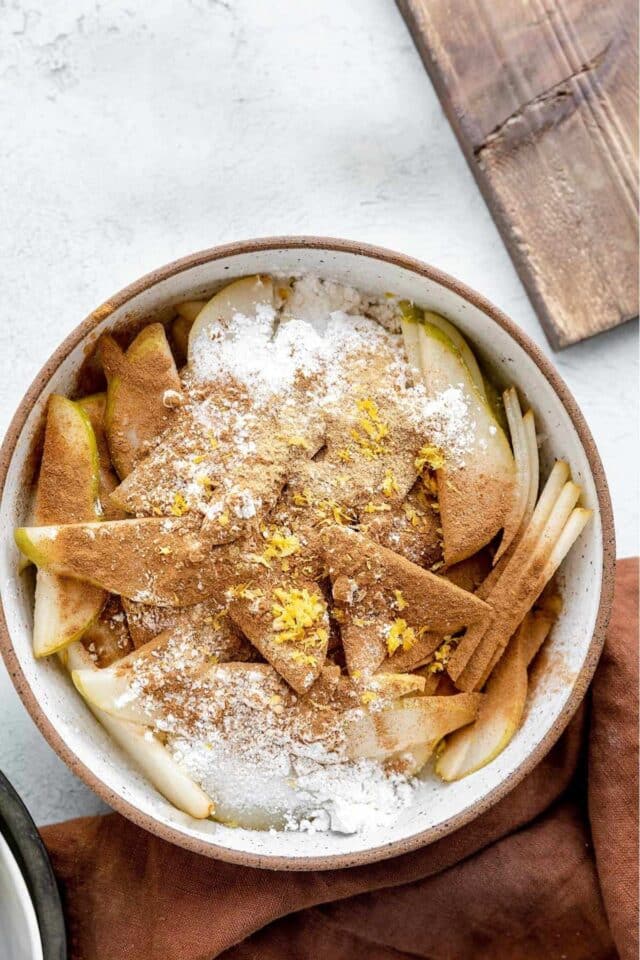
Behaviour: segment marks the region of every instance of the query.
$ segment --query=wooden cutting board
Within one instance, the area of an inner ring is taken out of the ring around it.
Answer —
[[[638,315],[637,0],[397,0],[438,94],[552,345],[558,349],[620,324]]]

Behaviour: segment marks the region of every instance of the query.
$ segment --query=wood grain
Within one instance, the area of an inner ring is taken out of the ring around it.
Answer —
[[[397,0],[443,105],[552,345],[559,349],[624,322],[638,315],[637,5],[630,0]]]

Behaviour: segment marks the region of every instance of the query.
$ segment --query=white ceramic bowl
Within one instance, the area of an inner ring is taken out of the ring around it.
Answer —
[[[0,833],[0,933],[4,960],[42,960],[43,956],[42,945],[35,910],[23,876],[5,838]]]
[[[615,552],[610,502],[600,459],[581,413],[564,383],[538,349],[515,325],[479,295],[427,265],[395,253],[355,243],[319,238],[273,238],[216,248],[177,261],[145,277],[103,304],[70,335],[39,374],[16,414],[2,448],[0,476],[4,488],[0,528],[0,578],[6,628],[2,642],[4,656],[21,697],[46,738],[73,770],[112,806],[142,826],[179,845],[213,857],[256,866],[291,869],[317,869],[366,863],[414,849],[455,829],[477,816],[515,786],[554,744],[582,699],[600,654],[611,601]],[[426,773],[413,806],[384,832],[349,835],[254,832],[191,819],[170,806],[129,762],[88,711],[54,658],[36,663],[31,648],[32,592],[18,575],[12,529],[25,521],[25,488],[32,476],[34,439],[40,430],[48,394],[73,391],[78,370],[97,337],[106,330],[169,317],[176,302],[209,294],[233,278],[259,272],[289,275],[312,272],[379,295],[389,291],[440,312],[455,323],[504,385],[514,382],[535,412],[539,433],[545,438],[541,451],[544,469],[558,456],[569,460],[574,479],[583,487],[585,504],[594,510],[593,517],[562,568],[564,609],[550,639],[547,659],[555,668],[539,672],[522,727],[503,753],[487,767],[459,782],[445,785]]]

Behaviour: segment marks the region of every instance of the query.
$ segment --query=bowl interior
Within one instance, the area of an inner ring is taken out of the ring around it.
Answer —
[[[339,858],[342,863],[380,858],[410,843],[410,838],[428,831],[425,841],[447,832],[479,811],[504,781],[516,778],[523,763],[554,728],[558,734],[567,717],[567,704],[576,686],[586,687],[584,672],[598,612],[602,579],[603,533],[596,489],[586,452],[571,418],[555,390],[526,350],[482,309],[445,284],[408,267],[359,251],[280,247],[241,253],[225,252],[202,262],[179,266],[171,275],[161,275],[107,315],[71,350],[45,381],[20,433],[8,470],[1,512],[0,569],[5,614],[16,657],[24,677],[23,696],[30,691],[68,751],[82,764],[76,770],[113,805],[129,804],[145,817],[144,824],[154,829],[173,828],[173,840],[220,857],[265,865],[303,866],[302,858]],[[535,411],[544,472],[558,456],[569,461],[574,479],[584,488],[584,502],[595,514],[562,568],[564,609],[534,675],[524,723],[505,751],[491,765],[459,782],[444,786],[428,771],[422,776],[414,805],[403,813],[392,827],[353,835],[256,832],[191,819],[175,810],[148,784],[93,718],[54,659],[36,662],[31,653],[32,591],[28,578],[17,576],[17,553],[12,536],[13,527],[25,521],[25,480],[32,469],[29,455],[49,393],[71,391],[88,347],[104,331],[147,318],[162,319],[170,314],[173,303],[210,293],[233,278],[260,271],[289,275],[312,272],[379,295],[389,291],[445,314],[465,333],[501,383],[516,383],[525,400]]]

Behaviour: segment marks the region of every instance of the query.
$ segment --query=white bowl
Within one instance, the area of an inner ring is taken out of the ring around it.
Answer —
[[[205,855],[254,866],[293,869],[318,869],[366,863],[415,849],[463,825],[501,798],[548,752],[579,705],[596,666],[610,609],[615,555],[610,500],[599,456],[579,408],[559,376],[531,341],[489,302],[453,279],[418,261],[379,248],[323,238],[274,238],[219,247],[179,260],[141,279],[98,308],[65,340],[30,387],[9,429],[0,458],[0,480],[4,488],[0,517],[0,573],[6,630],[2,639],[4,657],[19,693],[46,738],[73,770],[114,808],[147,829],[175,843]],[[191,819],[168,804],[133,766],[94,719],[54,659],[36,662],[31,651],[32,591],[18,572],[12,529],[25,521],[25,490],[33,474],[35,439],[40,432],[48,394],[73,391],[79,368],[99,335],[108,329],[170,317],[172,304],[210,294],[234,277],[261,272],[290,275],[312,272],[378,295],[390,291],[444,314],[462,330],[501,383],[515,383],[535,412],[539,433],[545,438],[541,450],[543,469],[558,456],[569,460],[574,479],[583,487],[585,504],[593,509],[593,517],[562,567],[564,608],[549,642],[546,661],[554,667],[537,673],[522,727],[502,754],[485,768],[459,782],[445,786],[428,773],[423,778],[414,804],[388,829],[351,835],[256,832]]]
[[[43,955],[42,946],[35,910],[23,876],[5,838],[0,833],[0,927],[4,960],[42,960]]]

